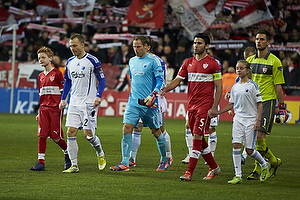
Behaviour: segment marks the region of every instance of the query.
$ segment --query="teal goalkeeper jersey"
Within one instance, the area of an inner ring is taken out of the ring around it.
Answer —
[[[139,99],[143,99],[145,98],[154,91],[159,92],[160,92],[161,88],[163,85],[164,78],[163,77],[163,70],[161,64],[161,62],[155,56],[148,53],[145,56],[141,58],[136,56],[130,59],[129,64],[129,71],[131,83],[131,90],[128,104],[137,104],[138,100]]]
[[[283,73],[283,68],[280,60],[273,54],[269,52],[268,52],[266,56],[263,58],[257,58],[257,55],[250,56],[247,60],[250,64],[250,66],[252,70],[252,80],[256,82],[259,88],[262,98],[262,102],[269,101],[267,100],[277,99],[277,95],[275,89],[275,85],[280,85],[285,83]]]

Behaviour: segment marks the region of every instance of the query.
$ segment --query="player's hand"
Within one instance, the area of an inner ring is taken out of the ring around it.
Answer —
[[[101,98],[100,97],[96,97],[94,101],[94,108],[95,108],[100,105],[101,101]]]
[[[288,116],[284,103],[280,103],[279,106],[279,110],[277,114],[276,115],[275,122],[278,123],[285,123],[287,120]]]
[[[38,122],[39,118],[39,114],[36,115],[36,119]]]
[[[67,103],[66,100],[61,100],[59,105],[59,109],[62,110],[65,108]]]
[[[157,98],[158,94],[155,90],[154,92],[150,94],[147,98],[144,99],[145,106],[152,107],[156,106],[157,104],[158,103],[154,103],[155,99]]]
[[[227,92],[224,97],[225,100],[228,101],[229,101],[230,97],[230,92]]]
[[[257,120],[254,126],[254,128],[257,132],[260,128],[260,120]]]

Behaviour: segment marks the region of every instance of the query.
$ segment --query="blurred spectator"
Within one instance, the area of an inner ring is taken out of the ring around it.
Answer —
[[[222,77],[223,92],[222,93],[223,95],[230,91],[231,89],[231,88],[236,81],[237,76],[235,72],[235,68],[233,67],[228,67],[228,72],[223,74]]]
[[[107,63],[113,65],[120,65],[122,62],[122,56],[117,46],[113,46],[113,47],[108,48],[107,55]]]
[[[283,71],[285,80],[285,82],[284,86],[287,87],[286,90],[286,95],[300,96],[300,71],[299,67],[295,67],[296,61],[294,58],[290,57],[288,57],[287,60],[287,67],[285,67]]]
[[[94,55],[96,57],[100,60],[101,63],[107,63],[107,51],[104,49],[100,49],[97,44],[92,44],[92,49],[90,50],[90,54]]]
[[[256,51],[255,47],[250,46],[246,48],[245,49],[243,52],[243,58],[241,59],[246,59],[251,56],[255,54],[256,52]]]
[[[174,66],[170,66],[173,67],[175,70],[175,74],[177,74],[183,62],[186,58],[192,57],[192,53],[188,50],[186,48],[186,44],[182,42],[181,41],[178,45],[174,58]]]
[[[299,32],[297,28],[293,28],[291,37],[290,38],[290,42],[300,42]]]
[[[230,65],[229,64],[229,60],[224,60],[222,63],[222,74],[224,74],[228,72],[228,69]]]
[[[129,59],[135,56],[134,52],[133,52],[129,46],[127,41],[123,41],[122,44],[121,49],[122,55],[122,59],[120,64],[124,65],[129,63]]]
[[[174,53],[173,55],[171,46],[167,45],[165,47],[164,45],[163,53],[162,55],[166,56],[169,63],[170,63],[170,67],[173,67],[174,69]]]

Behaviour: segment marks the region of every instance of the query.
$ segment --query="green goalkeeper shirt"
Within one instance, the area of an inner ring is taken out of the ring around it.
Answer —
[[[277,95],[275,89],[275,85],[285,84],[283,73],[283,69],[281,61],[273,54],[269,51],[264,58],[258,58],[257,55],[258,54],[248,57],[247,60],[250,64],[251,70],[252,68],[252,80],[255,81],[258,85],[262,98],[262,102],[269,101],[267,100],[277,99]]]

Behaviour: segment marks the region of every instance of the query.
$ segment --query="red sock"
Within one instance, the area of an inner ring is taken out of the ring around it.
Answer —
[[[188,166],[188,170],[191,174],[192,176],[193,174],[193,172],[197,164],[198,160],[197,158],[191,157],[190,158]],[[194,138],[193,143],[193,150],[197,150],[197,151],[201,152],[202,148],[202,140],[195,140]]]
[[[67,145],[65,141],[66,140],[61,140],[61,139],[57,142],[56,142],[62,149],[63,151],[64,149],[64,154],[66,149],[67,149]],[[66,153],[65,155],[67,155]]]
[[[46,148],[46,142],[47,138],[45,137],[39,137],[38,144],[38,154],[41,154],[37,157],[39,157],[38,160],[38,162],[44,165],[45,160],[44,160]],[[44,156],[39,156],[42,155]]]
[[[218,165],[216,163],[211,153],[210,151],[210,153],[203,155],[202,156],[207,163],[211,169],[213,169],[217,168]],[[208,145],[205,139],[203,138],[202,148],[204,149],[208,147]]]

